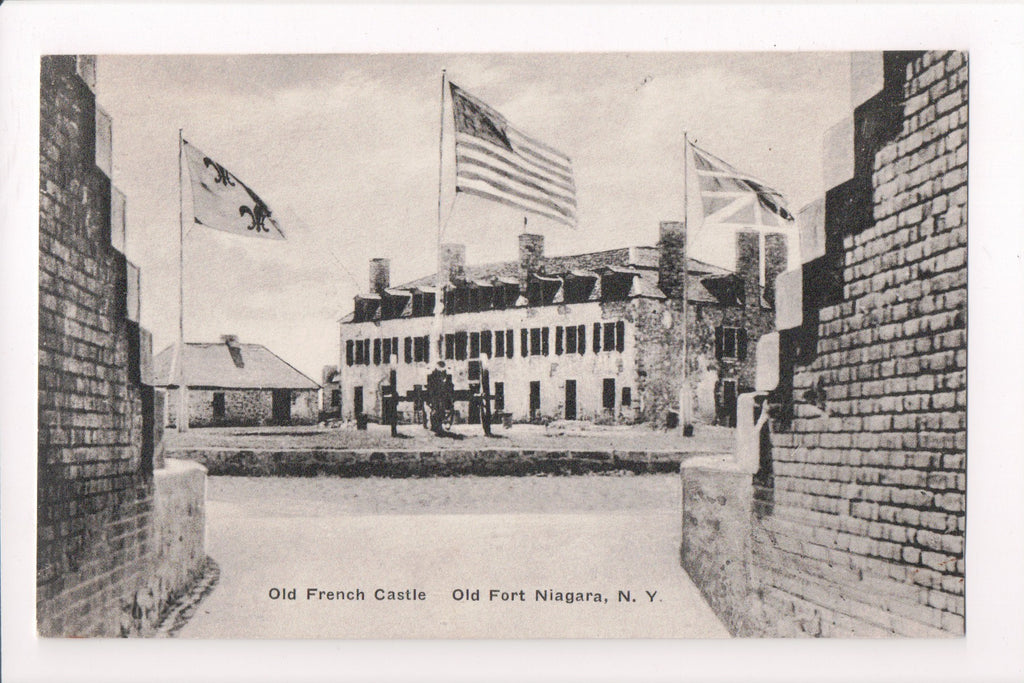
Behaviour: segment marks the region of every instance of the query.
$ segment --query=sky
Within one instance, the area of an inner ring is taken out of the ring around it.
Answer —
[[[287,236],[287,241],[258,240],[190,226],[184,241],[185,340],[218,341],[222,333],[263,344],[318,382],[323,365],[338,364],[338,319],[351,310],[353,295],[368,289],[368,259],[389,257],[393,285],[434,272],[440,195],[445,241],[466,244],[468,263],[515,259],[523,212],[453,192],[454,162],[449,104],[441,114],[441,74],[501,112],[513,126],[571,156],[577,190],[578,225],[575,231],[540,217],[530,217],[528,229],[545,235],[547,254],[563,254],[656,243],[659,221],[682,219],[683,136],[783,193],[794,210],[822,195],[822,150],[825,131],[849,114],[849,54],[835,53],[706,53],[253,55],[101,56],[98,61],[97,103],[113,118],[113,181],[127,196],[127,255],[142,271],[142,324],[154,334],[154,353],[175,342],[178,334],[178,132],[252,188],[269,206]],[[191,202],[187,184],[183,198],[187,225]]]

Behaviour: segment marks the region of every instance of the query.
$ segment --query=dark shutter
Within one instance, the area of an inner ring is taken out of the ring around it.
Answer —
[[[495,357],[501,357],[505,355],[505,331],[499,330],[495,335],[494,341],[495,351]]]
[[[521,356],[525,357],[529,355],[529,331],[525,328],[521,328]]]
[[[584,355],[586,350],[586,326],[582,324],[578,326],[577,337],[577,350],[580,355]]]
[[[413,337],[405,337],[404,339],[405,361],[407,364],[413,362]]]
[[[601,351],[601,323],[594,323],[593,330],[593,351],[597,353]]]
[[[618,321],[615,328],[616,340],[616,349],[619,353],[624,351],[624,344],[625,330],[623,321]]]
[[[722,361],[723,355],[724,328],[719,326],[715,328],[715,358]]]
[[[742,361],[746,359],[747,347],[747,331],[743,328],[738,329],[736,334],[737,338],[736,345],[737,343],[737,358]]]
[[[381,339],[373,339],[373,363],[376,365],[380,365],[381,359]]]
[[[514,357],[514,331],[510,329],[506,331],[506,357],[510,359]]]
[[[470,343],[469,357],[474,359],[480,356],[480,332],[472,332],[469,337]]]
[[[381,362],[385,364],[389,363],[392,354],[391,345],[391,338],[383,338],[382,343]]]
[[[354,363],[354,340],[346,340],[346,364],[351,367]]]
[[[455,336],[455,360],[466,360],[467,356],[468,336],[467,332],[458,332]]]
[[[541,329],[542,349],[542,355],[546,356],[550,355],[549,335],[550,329],[547,327]]]
[[[425,362],[430,362],[430,339],[429,335],[423,337],[423,356],[422,360]]]
[[[563,351],[563,337],[564,331],[562,326],[556,326],[555,345],[555,355],[562,355]]]

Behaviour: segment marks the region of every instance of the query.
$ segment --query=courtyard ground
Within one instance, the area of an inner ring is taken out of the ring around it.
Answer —
[[[220,581],[177,635],[189,638],[541,638],[553,637],[670,638],[724,637],[728,634],[679,565],[680,487],[678,475],[577,476],[573,477],[479,477],[392,479],[210,477],[207,496],[207,552],[220,566]],[[538,600],[538,591],[547,591],[548,602]],[[332,590],[336,599],[322,597]]]

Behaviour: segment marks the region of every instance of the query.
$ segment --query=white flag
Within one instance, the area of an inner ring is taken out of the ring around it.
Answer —
[[[235,234],[283,240],[285,236],[266,203],[239,179],[193,145],[183,140],[183,147],[190,171],[195,224]]]

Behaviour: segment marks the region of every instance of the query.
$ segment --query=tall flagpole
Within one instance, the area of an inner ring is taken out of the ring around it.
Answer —
[[[682,327],[683,334],[682,347],[682,372],[680,394],[680,428],[685,434],[692,424],[691,407],[691,394],[689,386],[687,362],[688,356],[688,307],[689,287],[688,268],[690,245],[690,240],[688,202],[688,180],[689,152],[688,133],[684,130],[684,189],[683,206],[684,240],[683,278]]]
[[[437,213],[437,264],[435,306],[435,324],[437,336],[437,350],[438,360],[443,359],[443,325],[444,283],[446,275],[442,273],[442,202],[443,180],[444,120],[444,110],[446,75],[446,70],[442,68],[441,96],[440,105],[438,194]]]
[[[188,430],[188,416],[187,383],[184,366],[184,295],[183,278],[184,274],[183,257],[184,228],[183,207],[183,129],[179,128],[179,270],[179,310],[178,369],[179,380],[178,395],[178,411],[177,428],[180,433]]]

